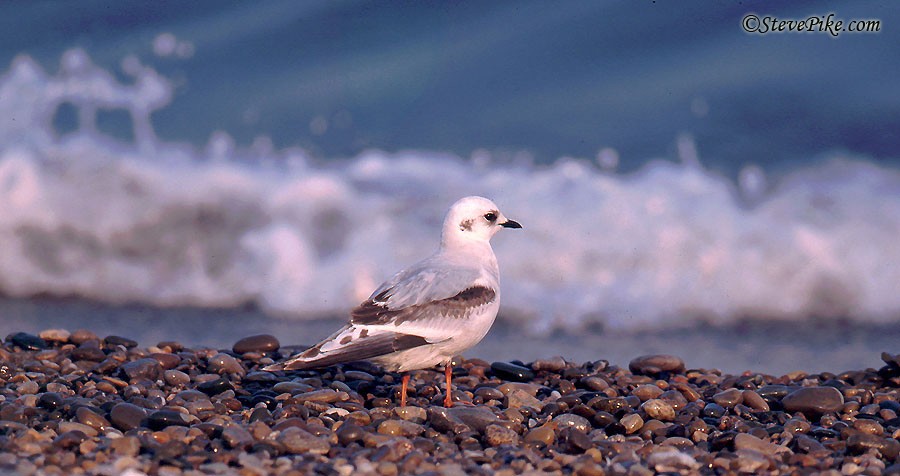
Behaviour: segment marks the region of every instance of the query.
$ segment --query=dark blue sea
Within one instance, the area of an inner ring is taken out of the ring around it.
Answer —
[[[878,365],[878,352],[891,349],[900,310],[900,56],[900,11],[887,2],[463,2],[239,2],[37,1],[0,3],[0,296],[0,334],[57,326],[111,330],[149,341],[182,329],[185,341],[227,347],[240,333],[276,331],[291,343],[314,343],[393,272],[433,252],[444,212],[457,198],[474,193],[490,197],[526,229],[493,240],[502,272],[503,306],[497,331],[474,354],[499,359],[534,359],[554,352],[585,360],[673,350],[698,367],[784,371],[799,368]],[[743,26],[751,13],[763,21],[878,21],[878,32],[824,31],[748,33]]]

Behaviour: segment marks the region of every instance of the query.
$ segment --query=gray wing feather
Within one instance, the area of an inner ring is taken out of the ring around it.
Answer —
[[[480,271],[474,268],[455,266],[440,262],[433,257],[420,262],[395,275],[373,292],[369,300],[394,310],[423,304],[433,301],[438,301],[452,297],[472,286],[473,282],[480,277]]]

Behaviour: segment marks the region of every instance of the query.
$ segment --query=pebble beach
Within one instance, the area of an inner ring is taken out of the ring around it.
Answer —
[[[230,348],[190,347],[173,340],[145,347],[124,336],[101,336],[91,331],[52,329],[34,333],[8,334],[0,348],[0,474],[183,475],[220,474],[255,475],[274,474],[383,475],[410,474],[580,474],[900,474],[900,391],[900,358],[884,352],[881,367],[834,373],[793,372],[778,376],[747,371],[735,376],[718,370],[692,368],[676,355],[637,355],[624,367],[601,360],[578,362],[554,356],[527,362],[458,358],[454,365],[453,408],[443,408],[442,371],[413,371],[408,406],[398,407],[399,376],[364,362],[307,371],[269,373],[258,370],[299,350],[301,346],[283,346],[274,335],[255,335],[239,339]]]

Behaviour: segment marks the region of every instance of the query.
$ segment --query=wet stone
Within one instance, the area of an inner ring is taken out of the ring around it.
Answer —
[[[125,378],[133,380],[138,379],[156,380],[162,374],[162,367],[157,359],[147,358],[143,358],[134,361],[128,362],[118,367]]]
[[[110,445],[111,450],[116,454],[122,456],[136,456],[140,451],[141,446],[140,441],[136,436],[124,436],[122,437],[111,440]]]
[[[493,424],[486,427],[484,433],[484,440],[487,445],[494,447],[504,445],[518,445],[520,440],[519,435],[513,430],[499,425]]]
[[[142,408],[129,403],[117,403],[110,411],[110,420],[115,427],[122,431],[126,431],[131,430],[140,426],[142,421],[147,415],[146,411]]]
[[[348,393],[328,389],[318,390],[295,395],[291,398],[300,404],[307,402],[329,403],[333,403],[341,401],[346,401],[349,397]]]
[[[64,399],[59,393],[51,392],[47,392],[42,394],[38,397],[37,403],[38,407],[43,408],[49,410],[55,410],[61,407],[63,404]]]
[[[488,408],[481,406],[459,406],[448,409],[449,414],[469,427],[479,432],[483,432],[487,426],[498,422],[501,418]]]
[[[651,418],[662,421],[671,421],[675,419],[676,414],[674,408],[668,403],[660,399],[650,399],[643,403],[640,408]]]
[[[187,385],[190,381],[190,376],[182,371],[176,370],[166,370],[163,375],[164,379],[169,385],[174,386],[182,386]]]
[[[210,372],[221,374],[235,374],[242,375],[246,373],[246,371],[237,359],[225,353],[218,353],[209,359],[208,364],[208,368]]]
[[[99,347],[87,345],[82,346],[72,350],[72,360],[75,361],[83,360],[87,361],[100,362],[106,358],[106,355]]]
[[[40,337],[30,334],[22,332],[18,332],[8,337],[6,340],[14,345],[26,350],[39,350],[47,348],[47,343]]]
[[[514,408],[529,407],[537,409],[539,411],[544,407],[541,401],[522,390],[515,389],[509,392],[506,396],[506,406],[509,408]]]
[[[731,408],[743,402],[743,393],[739,390],[733,388],[716,393],[713,397],[715,403],[725,408]]]
[[[101,433],[111,426],[110,422],[104,417],[85,407],[79,407],[76,411],[76,418],[77,422],[84,424]]]
[[[770,402],[775,401],[779,401],[791,392],[791,388],[785,385],[776,385],[765,385],[757,389],[756,392],[758,394],[764,399]]]
[[[685,369],[685,365],[682,359],[675,356],[659,354],[661,355],[647,355],[635,358],[629,362],[629,368],[632,373],[639,375],[647,375],[652,376],[660,374],[664,372],[673,373],[682,373]]]
[[[411,421],[415,423],[422,423],[426,421],[427,417],[427,412],[424,408],[411,406],[407,406],[403,407],[397,407],[394,412],[401,420]]]
[[[395,436],[413,437],[417,436],[424,432],[425,428],[421,425],[408,421],[396,419],[391,420],[385,420],[377,427],[377,433]]]
[[[170,426],[189,426],[190,420],[188,416],[180,412],[172,410],[159,410],[149,415],[146,420],[148,427],[154,430],[161,430]]]
[[[81,444],[84,440],[88,439],[88,436],[82,432],[78,431],[65,431],[58,435],[53,441],[53,445],[59,448],[66,449],[74,448]]]
[[[535,378],[534,372],[527,368],[516,364],[500,361],[491,364],[491,368],[496,376],[504,380],[508,380],[518,382],[527,382]]]
[[[552,425],[546,424],[531,430],[525,435],[524,440],[527,443],[540,443],[546,445],[550,445],[555,442],[556,436]]]
[[[230,425],[222,430],[222,438],[230,448],[248,448],[254,441],[254,439],[250,432],[238,425]]]
[[[665,391],[659,387],[655,385],[646,384],[639,386],[632,391],[632,395],[637,396],[641,401],[645,401],[658,398]]]
[[[94,341],[99,342],[99,339],[97,335],[91,331],[84,329],[79,329],[72,332],[69,338],[69,341],[77,345],[80,345],[86,342],[90,341]]]
[[[264,353],[277,351],[280,347],[280,344],[277,338],[268,334],[259,334],[261,335],[248,336],[237,341],[232,348],[233,352],[237,354],[243,354],[251,352],[262,352]]]
[[[285,449],[288,453],[297,454],[305,454],[309,453],[316,454],[326,454],[330,450],[330,446],[326,440],[315,436],[306,431],[296,427],[290,427],[282,431],[276,439]]]
[[[874,449],[887,458],[894,460],[900,455],[900,442],[892,438],[883,438],[875,435],[858,433],[850,436],[847,440],[847,446],[850,451],[856,454],[860,454],[865,452],[870,449]]]
[[[768,403],[756,392],[752,390],[743,390],[742,393],[743,403],[752,409],[758,411],[765,412],[770,411],[770,407]]]
[[[809,422],[803,419],[791,418],[783,424],[784,431],[794,434],[802,433],[806,433],[810,431],[811,426]]]
[[[577,415],[568,413],[564,413],[553,418],[552,422],[556,423],[558,428],[572,428],[581,432],[587,432],[591,430],[592,426],[590,422],[584,417]]]
[[[181,362],[181,359],[178,355],[169,353],[154,353],[149,356],[158,361],[164,370],[168,370],[176,368]]]
[[[482,398],[483,401],[498,400],[503,400],[504,395],[501,391],[495,388],[489,387],[482,387],[477,389],[474,393],[475,396]]]
[[[713,418],[719,418],[723,416],[728,411],[720,405],[715,403],[712,403],[705,406],[702,411],[702,415],[706,417]]]
[[[560,356],[556,356],[548,359],[540,359],[533,362],[531,367],[535,372],[541,371],[554,372],[558,373],[566,367],[566,361]]]
[[[431,427],[437,431],[442,433],[449,432],[456,434],[466,431],[470,431],[470,428],[458,418],[450,412],[448,408],[432,406],[428,408],[427,412],[428,416],[428,422]]]
[[[40,389],[39,384],[29,379],[24,380],[26,381],[21,382],[16,386],[16,390],[19,395],[33,395],[38,393]]]
[[[781,403],[786,411],[791,412],[802,412],[807,416],[839,411],[844,405],[844,401],[843,396],[840,391],[833,387],[803,387],[792,392],[783,398]]]
[[[211,396],[217,395],[229,390],[233,390],[231,383],[227,380],[223,378],[218,378],[218,379],[207,381],[197,385],[196,389],[205,394]]]
[[[643,419],[637,413],[632,413],[624,416],[619,422],[625,430],[626,434],[632,434],[640,430],[644,423]]]
[[[45,341],[52,342],[63,343],[68,342],[71,335],[71,333],[64,329],[47,329],[39,332],[39,337]]]
[[[128,349],[134,348],[138,346],[138,343],[134,340],[125,337],[113,335],[105,337],[103,342],[105,346],[110,347],[122,346]]]

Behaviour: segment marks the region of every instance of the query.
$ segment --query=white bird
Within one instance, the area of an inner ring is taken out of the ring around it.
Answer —
[[[518,222],[506,218],[492,201],[482,197],[470,196],[461,199],[452,205],[444,221],[439,249],[431,256],[399,272],[373,292],[369,298],[351,311],[350,322],[320,343],[282,363],[264,367],[269,371],[308,369],[361,360],[369,360],[391,371],[403,372],[401,391],[401,405],[405,407],[409,376],[408,371],[444,365],[446,382],[445,406],[451,406],[451,358],[479,343],[493,324],[499,309],[499,267],[489,241],[500,228],[522,228]]]

